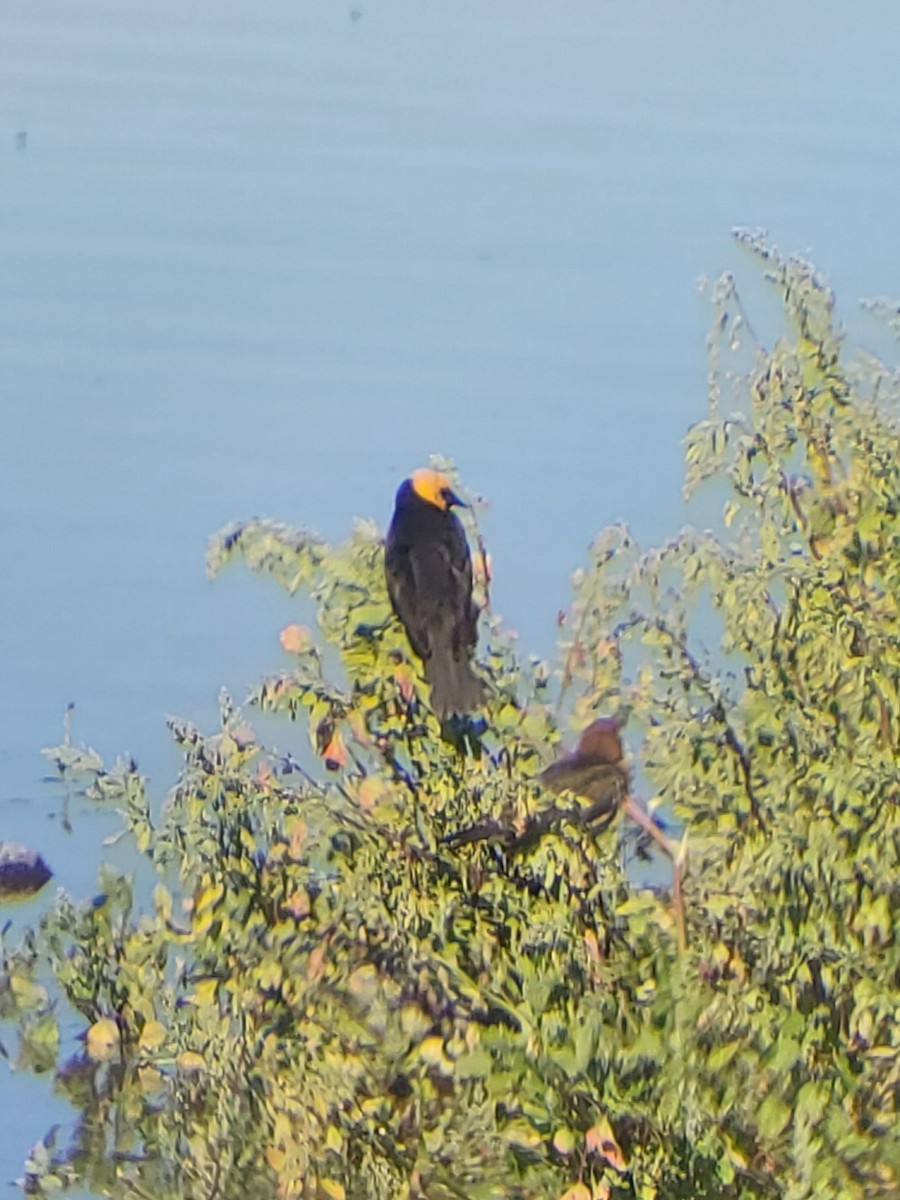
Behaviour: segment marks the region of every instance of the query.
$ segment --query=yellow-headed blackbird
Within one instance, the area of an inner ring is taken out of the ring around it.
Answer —
[[[611,817],[628,794],[628,774],[623,762],[623,750],[616,722],[609,718],[598,718],[581,733],[575,751],[568,753],[543,771],[539,778],[543,786],[554,792],[570,791],[589,800],[595,809],[594,818],[607,814]]]
[[[386,573],[388,590],[393,608],[404,627],[413,650],[422,659],[426,681],[431,685],[431,707],[439,719],[470,712],[482,702],[483,686],[470,667],[477,638],[478,610],[472,599],[472,567],[470,554],[463,527],[450,508],[463,503],[454,493],[445,474],[429,469],[418,469],[403,483],[397,492],[395,509],[386,540]]]

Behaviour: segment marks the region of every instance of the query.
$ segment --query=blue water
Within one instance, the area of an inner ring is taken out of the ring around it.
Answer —
[[[101,856],[128,864],[125,847],[103,847],[117,821],[71,799],[72,834],[61,828],[59,790],[43,783],[39,747],[60,739],[65,705],[75,700],[75,733],[108,755],[133,752],[162,792],[178,766],[162,725],[164,712],[212,722],[221,683],[240,697],[257,676],[281,662],[276,633],[295,610],[275,589],[236,571],[210,587],[202,574],[206,535],[232,517],[270,514],[341,538],[357,514],[387,520],[398,480],[435,450],[455,457],[466,483],[491,499],[485,530],[496,564],[495,602],[531,649],[549,655],[570,572],[601,525],[625,518],[646,541],[664,537],[689,518],[681,501],[681,436],[705,412],[707,308],[697,278],[734,269],[753,302],[756,328],[775,331],[777,307],[728,233],[733,225],[764,226],[785,250],[810,253],[834,282],[852,330],[864,343],[876,336],[854,307],[859,296],[900,292],[900,126],[899,29],[893,4],[668,2],[475,2],[272,0],[267,3],[0,0],[0,838],[39,845],[68,891],[89,895]],[[19,1174],[26,1148],[66,1113],[44,1085],[0,1066],[0,1182]],[[14,917],[39,913],[53,889]]]

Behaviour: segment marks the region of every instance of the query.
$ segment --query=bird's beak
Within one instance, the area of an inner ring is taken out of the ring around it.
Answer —
[[[441,495],[447,508],[456,507],[468,507],[468,505],[463,501],[449,488],[442,489]]]

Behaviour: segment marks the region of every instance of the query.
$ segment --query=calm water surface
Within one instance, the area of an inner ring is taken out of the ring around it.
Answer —
[[[808,252],[829,274],[860,339],[876,336],[853,310],[858,296],[900,292],[898,23],[894,4],[668,2],[516,3],[278,0],[262,5],[161,0],[149,9],[119,0],[0,0],[0,613],[0,837],[40,845],[66,890],[90,895],[101,856],[128,865],[126,850],[101,844],[118,822],[73,801],[73,834],[61,830],[59,791],[43,783],[39,747],[59,739],[66,702],[75,701],[75,734],[107,754],[134,753],[162,792],[177,766],[161,721],[167,711],[212,723],[220,684],[241,696],[258,675],[281,662],[276,633],[293,612],[289,600],[238,571],[209,588],[201,564],[206,535],[232,517],[271,514],[341,538],[357,514],[387,519],[398,480],[435,450],[455,457],[467,483],[493,502],[485,527],[496,562],[495,601],[531,649],[551,653],[555,615],[594,531],[624,518],[648,541],[682,524],[680,437],[705,408],[707,309],[695,286],[699,276],[733,268],[761,305],[756,269],[728,239],[732,225],[764,226],[784,249]],[[0,1066],[0,1182],[18,1175],[27,1146],[70,1112],[41,1083]],[[14,913],[17,920],[36,915],[50,895]]]

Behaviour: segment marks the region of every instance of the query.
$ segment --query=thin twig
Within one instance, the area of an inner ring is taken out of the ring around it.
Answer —
[[[650,814],[646,813],[629,794],[623,805],[624,814],[652,837],[673,863],[673,909],[675,916],[679,950],[683,953],[687,945],[685,912],[682,885],[681,867],[686,858],[686,841],[682,841],[682,846],[677,850]]]

